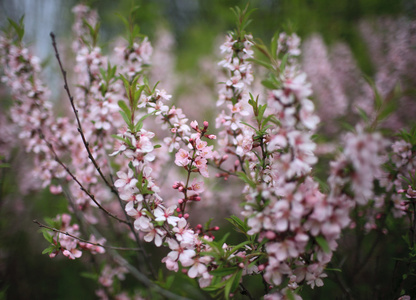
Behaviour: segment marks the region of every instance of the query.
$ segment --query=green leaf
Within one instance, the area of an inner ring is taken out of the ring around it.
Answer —
[[[94,273],[85,272],[81,272],[81,274],[80,275],[85,278],[91,279],[95,281],[97,281],[99,279],[99,275]]]
[[[286,292],[286,296],[288,300],[295,300],[295,297],[292,291],[293,290],[287,289]]]
[[[239,284],[242,274],[243,270],[241,268],[240,270],[235,273],[235,274],[226,281],[227,282],[225,286],[224,293],[225,298],[228,299],[229,299],[229,295],[236,290]]]
[[[257,120],[260,122],[262,121],[264,113],[267,107],[267,106],[265,103],[264,105],[260,105],[259,108]]]
[[[130,127],[132,126],[130,118],[128,117],[124,111],[119,111],[119,112],[128,126],[129,126],[129,129],[131,129]]]
[[[278,44],[279,32],[276,32],[273,37],[272,39],[271,46],[271,54],[274,59],[276,59],[277,55],[277,48]]]
[[[129,107],[127,105],[123,100],[119,100],[118,102],[118,106],[119,106],[129,119],[131,119],[131,111]]]
[[[243,181],[248,184],[251,188],[255,188],[256,187],[256,183],[243,172],[237,172],[237,176]]]
[[[369,120],[369,118],[367,114],[362,108],[358,107],[356,107],[360,116],[364,122],[368,122]]]
[[[288,59],[289,53],[287,53],[283,56],[280,66],[280,72],[283,72],[286,66]]]
[[[155,114],[155,112],[151,112],[153,113],[149,113],[141,117],[136,124],[136,131],[138,131],[142,128],[143,124],[143,121],[150,116]]]
[[[239,218],[236,216],[232,215],[230,218],[226,218],[226,220],[227,220],[236,227],[239,231],[243,233],[247,233],[248,229],[247,223],[245,222],[246,220],[244,222]]]
[[[327,241],[323,236],[318,236],[316,237],[315,238],[315,239],[318,244],[325,253],[330,253],[331,251]]]
[[[327,271],[342,272],[342,270],[337,268],[325,268],[326,272]]]
[[[145,87],[144,85],[143,85],[139,87],[139,89],[134,92],[134,97],[133,106],[135,110],[138,104],[138,102],[143,91]]]
[[[273,66],[269,63],[264,61],[252,58],[253,59],[248,59],[248,61],[254,62],[254,63],[259,65],[265,67],[266,69],[273,70]]]
[[[48,255],[56,250],[56,247],[52,245],[48,247],[42,251],[42,254],[48,254]]]
[[[24,16],[22,16],[19,21],[19,23],[14,22],[12,19],[8,18],[8,20],[11,26],[15,29],[16,33],[18,36],[20,42],[22,41],[25,31],[23,23],[24,19]]]
[[[364,77],[368,83],[371,87],[374,93],[374,107],[376,111],[380,110],[381,106],[382,108],[383,100],[373,80],[369,77],[364,75]]]
[[[238,268],[239,267],[230,267],[226,268],[218,268],[210,272],[209,273],[214,276],[224,277],[225,276],[235,273]]]
[[[237,245],[232,247],[230,252],[233,253],[238,250],[244,246],[251,243],[249,242],[251,241],[245,241]]]
[[[48,229],[44,228],[42,228],[41,231],[44,237],[48,242],[52,244],[53,242],[53,238],[50,234]]]
[[[257,131],[256,128],[255,128],[251,125],[245,122],[241,121],[240,123],[244,124],[244,125],[248,126],[256,131]]]
[[[390,101],[388,102],[387,102],[384,109],[379,113],[377,117],[380,121],[385,119],[393,113],[394,113],[397,108],[397,101]]]
[[[276,89],[278,88],[273,81],[272,81],[268,79],[264,80],[263,81],[262,79],[261,84],[264,86],[269,89]]]

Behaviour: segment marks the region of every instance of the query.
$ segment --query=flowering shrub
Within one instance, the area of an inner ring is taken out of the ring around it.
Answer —
[[[367,233],[376,230],[388,233],[388,223],[408,215],[409,234],[405,239],[409,249],[406,274],[413,274],[414,263],[416,178],[415,169],[416,130],[402,131],[395,140],[379,131],[380,121],[392,113],[392,106],[374,89],[374,116],[360,109],[362,120],[342,137],[341,149],[333,150],[326,184],[313,172],[318,160],[316,151],[326,146],[316,142],[320,119],[315,113],[311,85],[299,64],[300,40],[295,34],[281,33],[274,36],[270,49],[245,32],[250,11],[235,9],[239,24],[220,47],[222,58],[218,65],[222,68],[224,79],[219,85],[215,126],[204,120],[189,120],[182,109],[173,104],[172,96],[163,87],[163,82],[153,83],[148,77],[153,49],[148,39],[139,34],[139,28],[125,20],[130,35],[115,48],[114,54],[104,55],[97,43],[99,16],[87,6],[79,5],[73,9],[75,16],[73,50],[76,56],[73,73],[68,74],[59,52],[56,37],[51,34],[55,54],[63,79],[68,106],[62,109],[65,116],[55,117],[48,87],[41,80],[39,60],[22,43],[24,31],[21,23],[10,22],[12,29],[0,36],[0,57],[3,68],[2,80],[9,89],[13,102],[9,112],[11,126],[18,131],[19,142],[33,158],[33,176],[39,180],[39,188],[48,188],[52,194],[64,194],[68,200],[68,212],[46,220],[46,224],[36,221],[49,245],[43,252],[53,258],[61,254],[70,259],[78,259],[87,253],[99,256],[102,266],[97,274],[89,275],[101,285],[95,294],[102,299],[118,299],[152,297],[151,290],[169,298],[193,297],[184,290],[177,294],[170,291],[174,277],[156,271],[146,242],[167,250],[154,250],[168,270],[181,273],[198,282],[202,295],[229,299],[240,293],[254,300],[250,287],[260,279],[264,299],[300,299],[303,289],[322,287],[329,273],[339,271],[329,267],[344,229],[361,228]],[[226,216],[241,239],[236,243],[229,241],[229,233],[222,235],[219,226],[194,222],[194,208],[213,197],[211,189],[214,173],[217,181],[231,181],[238,186],[241,197],[241,214]],[[133,276],[141,283],[136,291],[123,291],[121,283],[127,274]],[[253,87],[256,72],[264,74],[263,90],[258,91]],[[403,284],[393,296],[416,292]],[[138,255],[121,257],[121,251]],[[168,164],[176,168],[172,177]],[[108,241],[124,247],[110,246]]]

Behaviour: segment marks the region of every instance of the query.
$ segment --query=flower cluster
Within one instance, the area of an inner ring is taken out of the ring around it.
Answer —
[[[218,64],[224,68],[228,76],[225,84],[221,84],[218,96],[217,106],[223,109],[216,119],[216,127],[220,129],[218,133],[218,144],[223,147],[222,152],[234,154],[242,161],[244,155],[249,155],[253,132],[246,126],[242,124],[242,121],[246,121],[246,117],[250,114],[250,106],[248,105],[249,95],[249,88],[253,80],[253,73],[252,66],[249,59],[253,58],[252,41],[252,37],[249,35],[242,37],[232,34],[228,35],[225,43],[220,47],[221,51],[224,55],[224,59]],[[220,159],[216,162],[220,166],[225,160]]]
[[[76,238],[80,237],[79,227],[76,223],[71,225],[71,216],[67,214],[63,214],[57,216],[52,222],[55,227],[60,231],[53,236],[49,236],[46,232],[46,237],[51,240],[53,250],[48,254],[51,258],[62,252],[62,254],[70,259],[80,258],[84,250],[88,251],[93,254],[100,254],[105,253],[105,249],[100,245],[104,245],[106,241],[103,237],[97,240],[92,234],[89,241],[83,241]]]

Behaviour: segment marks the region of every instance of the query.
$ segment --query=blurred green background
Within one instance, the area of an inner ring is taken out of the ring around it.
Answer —
[[[35,219],[42,220],[45,216],[52,217],[66,208],[65,199],[58,199],[46,192],[22,194],[18,187],[19,173],[13,170],[21,160],[22,153],[17,149],[14,153],[9,167],[0,169],[0,299],[93,299],[95,286],[93,281],[80,277],[80,273],[86,271],[82,261],[70,261],[60,258],[52,260],[40,253],[46,246],[41,234],[37,233],[37,226],[31,222]],[[124,32],[122,23],[116,14],[128,15],[132,6],[140,5],[137,20],[142,32],[150,37],[151,42],[155,36],[156,30],[161,24],[173,33],[175,43],[174,54],[176,61],[175,68],[178,73],[189,73],[196,77],[200,77],[198,64],[201,58],[212,53],[217,44],[217,38],[234,29],[235,18],[230,9],[235,6],[244,7],[248,1],[216,0],[178,0],[124,1],[99,0],[86,2],[98,10],[101,21],[101,43],[106,47],[112,38]],[[416,10],[415,0],[275,0],[252,0],[249,7],[258,9],[252,16],[253,21],[248,29],[256,37],[260,38],[267,44],[276,31],[287,30],[295,32],[303,38],[317,32],[321,34],[327,44],[343,41],[349,45],[362,71],[371,76],[375,70],[369,58],[371,56],[358,30],[357,25],[359,21],[375,19],[385,16],[396,18],[403,16],[414,19]],[[69,36],[72,17],[70,10],[77,1],[39,0],[0,0],[0,21],[2,26],[6,26],[6,16],[16,19],[25,13],[28,24],[26,40],[33,43],[39,56],[50,57],[49,31],[54,31],[63,36]],[[340,299],[345,295],[333,281],[328,280],[324,288],[308,292],[305,299]],[[380,284],[389,284],[388,278],[379,273]],[[395,265],[389,262],[388,268],[393,269]],[[330,298],[328,292],[334,293]]]

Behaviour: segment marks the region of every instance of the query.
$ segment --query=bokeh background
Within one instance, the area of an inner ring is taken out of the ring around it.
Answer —
[[[399,81],[401,90],[410,91],[401,101],[403,107],[396,120],[391,120],[387,127],[392,131],[408,125],[413,121],[416,108],[414,104],[414,73],[416,28],[415,24],[416,4],[415,0],[252,0],[249,7],[256,9],[248,30],[267,44],[276,31],[296,32],[303,39],[303,65],[315,87],[315,100],[324,117],[321,131],[325,139],[329,140],[338,133],[332,130],[334,120],[341,119],[359,104],[366,110],[366,104],[357,100],[368,92],[363,81],[364,75],[372,79],[387,97],[396,87]],[[187,114],[213,120],[211,109],[215,102],[216,89],[215,60],[218,54],[218,48],[226,32],[234,28],[235,18],[229,7],[237,6],[244,7],[248,1],[214,0],[181,0],[123,1],[98,0],[85,2],[98,10],[101,21],[100,43],[104,49],[111,50],[113,38],[125,32],[117,13],[127,16],[132,6],[141,5],[136,17],[142,33],[149,37],[154,47],[161,50],[155,58],[154,78],[161,80]],[[94,299],[95,282],[79,275],[86,271],[85,261],[70,261],[58,258],[53,260],[40,252],[47,246],[32,220],[54,215],[66,209],[66,200],[51,195],[46,191],[20,190],[18,182],[24,178],[24,168],[17,167],[29,162],[23,151],[15,148],[6,168],[0,168],[0,299]],[[71,8],[78,2],[67,0],[0,0],[0,26],[7,26],[7,16],[15,20],[25,15],[26,34],[25,40],[46,63],[45,77],[54,94],[60,94],[59,76],[49,62],[54,59],[48,33],[53,30],[60,40],[70,42],[72,17]],[[361,270],[359,276],[355,277],[347,271],[343,275],[331,277],[322,289],[306,291],[304,299],[331,299],[347,297],[341,286],[346,282],[352,286],[369,273]],[[390,298],[383,292],[392,280],[386,273],[397,267],[394,262],[387,262],[385,267],[375,271],[375,267],[383,263],[383,256],[377,256],[378,262],[369,265],[375,278],[359,288],[363,299],[369,299],[367,295],[371,289],[379,290],[378,296],[382,299]],[[5,90],[0,87],[0,110],[9,103]],[[396,253],[402,245],[391,245],[394,240],[386,240],[384,244],[391,244],[386,253]],[[201,111],[187,110],[188,104],[199,101]],[[337,106],[337,99],[342,99],[349,107]]]

